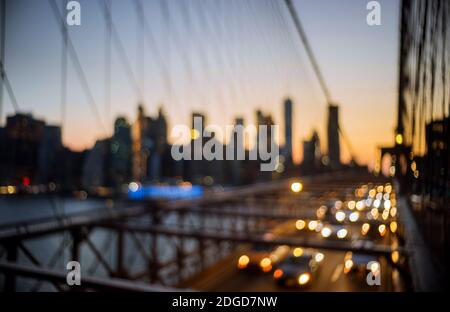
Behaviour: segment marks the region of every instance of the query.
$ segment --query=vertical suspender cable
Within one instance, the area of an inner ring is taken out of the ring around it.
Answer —
[[[60,98],[61,104],[60,102],[61,108],[61,131],[63,131],[65,122],[67,106],[67,69],[68,63],[67,44],[68,30],[66,24],[62,19],[61,23],[62,33],[62,39],[61,62],[61,89]],[[63,7],[67,2],[67,0],[63,1]],[[64,10],[64,7],[61,9]]]
[[[106,118],[110,123],[111,115],[111,17],[111,4],[112,6],[111,0],[105,0],[104,4],[105,8],[106,15],[105,36],[105,47],[104,51],[105,55],[104,71],[105,69],[104,75],[105,83],[104,88]]]
[[[0,45],[1,43],[0,50],[0,62],[4,63],[6,45],[5,47],[6,39],[6,0],[1,0],[0,4],[1,14],[1,22]],[[2,119],[3,89],[3,71],[1,76],[0,83],[0,126],[1,124]]]

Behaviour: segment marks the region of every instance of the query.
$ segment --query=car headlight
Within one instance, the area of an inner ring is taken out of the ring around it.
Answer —
[[[249,257],[246,255],[242,255],[238,260],[238,268],[242,269],[246,268],[250,261]]]
[[[324,254],[322,253],[317,253],[315,256],[316,263],[317,262],[319,263],[322,262],[324,258]]]
[[[326,238],[330,236],[332,232],[330,228],[328,227],[324,227],[321,232],[322,237]]]
[[[340,239],[342,239],[346,237],[348,233],[349,232],[345,229],[340,229],[337,233],[337,237]]]
[[[269,258],[265,257],[267,258],[263,258],[260,262],[260,266],[264,272],[269,272],[272,268],[272,262]]]
[[[347,259],[344,264],[344,273],[346,273],[350,272],[350,271],[352,268],[354,264],[352,260],[351,259]]]
[[[300,285],[304,285],[308,283],[310,279],[310,274],[308,273],[305,273],[301,274],[298,278],[298,282]]]

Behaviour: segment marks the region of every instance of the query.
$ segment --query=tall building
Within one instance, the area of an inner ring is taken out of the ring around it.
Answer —
[[[112,138],[111,147],[111,177],[113,185],[116,187],[129,182],[131,178],[131,149],[132,145],[131,136],[131,127],[126,118],[122,117],[118,117],[115,122],[114,127],[114,133]]]
[[[6,129],[2,127],[0,127],[0,184],[5,183],[6,185],[6,179],[7,161],[8,157],[7,152]]]
[[[208,167],[206,161],[202,157],[202,151],[205,141],[203,137],[203,132],[205,128],[206,124],[206,118],[204,114],[197,112],[192,113],[191,136],[190,146],[191,150],[191,160],[186,162],[186,167],[187,171],[185,177],[188,180],[195,183],[202,183],[203,178],[208,174]]]
[[[283,150],[283,155],[285,159],[286,164],[291,164],[292,162],[292,131],[293,109],[293,104],[291,99],[287,98],[284,103],[284,108],[285,130],[285,144]]]
[[[272,147],[275,146],[275,137],[276,133],[274,133],[272,127],[270,127],[274,125],[274,120],[270,114],[264,115],[261,111],[257,110],[257,141],[257,146],[253,147],[259,150],[258,155],[258,161],[261,165],[261,163],[265,162],[261,160],[260,156],[261,150],[269,153],[272,152]],[[268,171],[260,171],[255,175],[257,175],[256,179],[263,181],[270,180],[271,178],[272,172]],[[261,141],[260,134],[260,130],[261,132],[260,126],[266,126],[266,132],[261,134],[265,135],[265,140]]]
[[[338,106],[332,105],[330,104],[328,108],[328,124],[327,128],[328,142],[328,153],[329,163],[332,169],[339,168],[341,166],[340,155],[340,149],[339,126],[339,111]]]
[[[139,106],[138,111],[138,116],[136,121],[132,128],[132,175],[134,180],[142,182],[149,180],[159,180],[162,176],[162,157],[165,153],[167,146],[167,123],[164,115],[161,109],[159,110],[158,117],[154,118],[145,116],[144,110],[142,106]]]
[[[59,184],[62,180],[62,177],[60,165],[62,164],[62,154],[63,148],[62,141],[61,128],[58,126],[45,125],[42,139],[39,146],[38,155],[37,182],[41,184],[47,184],[51,182]]]
[[[78,190],[82,187],[83,183],[83,168],[86,158],[90,151],[85,150],[80,152],[72,151],[67,148],[63,148],[61,159],[62,159],[61,172],[62,170],[61,189],[69,191]]]
[[[150,144],[146,137],[147,127],[147,121],[145,116],[143,107],[139,104],[138,110],[138,114],[136,122],[132,125],[132,176],[135,181],[142,181],[146,178],[147,172],[147,160],[149,152]]]
[[[106,186],[110,186],[110,179],[109,172],[108,168],[110,168],[110,159],[111,139],[105,139],[101,140],[97,140],[93,148],[88,152],[83,166],[83,170],[82,183],[84,187],[90,189],[98,187]]]
[[[229,144],[234,147],[233,160],[227,161],[228,165],[230,166],[230,170],[226,170],[229,175],[229,181],[234,185],[240,185],[242,182],[242,172],[244,161],[237,159],[238,155],[237,150],[244,150],[244,160],[245,158],[245,148],[244,144],[246,138],[242,137],[242,141],[239,140],[235,129],[231,135]],[[235,118],[235,128],[239,126],[244,127],[244,118]]]
[[[36,182],[36,178],[38,163],[38,157],[40,144],[44,134],[45,122],[40,120],[34,119],[31,114],[17,114],[13,116],[8,116],[3,135],[5,143],[4,143],[7,148],[2,151],[4,161],[1,165],[1,174],[0,179],[5,183],[17,184],[26,181],[27,184]]]
[[[148,118],[149,126],[149,131],[147,135],[150,138],[151,144],[150,152],[148,162],[149,169],[148,172],[148,179],[154,181],[160,181],[163,177],[163,157],[167,148],[167,124],[166,119],[161,108],[160,108],[158,112],[158,116],[155,118]]]
[[[302,171],[305,173],[315,173],[320,168],[321,164],[321,158],[320,141],[318,133],[314,130],[310,140],[303,140],[303,154]]]

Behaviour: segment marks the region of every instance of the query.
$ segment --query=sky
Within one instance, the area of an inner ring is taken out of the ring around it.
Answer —
[[[62,36],[47,0],[7,0],[7,13],[5,69],[21,110],[53,124],[63,124],[63,143],[76,150],[92,147],[96,140],[112,134],[114,119],[120,115],[135,121],[138,103],[142,103],[148,115],[155,115],[161,106],[168,118],[169,130],[178,123],[190,125],[191,111],[205,112],[208,122],[223,126],[233,124],[234,118],[243,117],[246,125],[254,123],[257,108],[273,116],[275,123],[283,127],[283,102],[286,97],[291,97],[294,103],[293,156],[297,162],[303,158],[302,141],[310,138],[313,129],[318,130],[324,152],[326,148],[326,112],[327,104],[283,0],[142,0],[146,26],[144,31],[134,5],[135,0],[112,0],[112,19],[124,52],[113,36],[111,46],[110,105],[108,103],[105,55],[106,51],[106,25],[101,5],[104,0],[81,0],[81,26],[68,26],[69,33],[92,93],[96,108],[90,104],[70,56],[68,62],[66,110],[62,108],[61,92]],[[381,26],[370,26],[366,24],[367,0],[293,0],[297,11],[330,91],[333,101],[340,106],[340,122],[350,140],[358,162],[373,167],[377,146],[392,143],[396,114],[399,0],[381,0]],[[0,123],[4,124],[6,116],[15,113],[10,100],[5,92]],[[342,160],[349,160],[348,149],[344,144]],[[62,9],[63,0],[56,0]]]

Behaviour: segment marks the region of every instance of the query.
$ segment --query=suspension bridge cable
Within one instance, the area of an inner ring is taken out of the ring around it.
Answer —
[[[265,58],[262,53],[263,48],[258,46],[251,46],[253,47],[247,46],[251,43],[247,40],[245,43],[247,44],[246,50],[248,51],[247,56],[247,66],[249,69],[249,75],[251,76],[256,73],[256,77],[264,77],[267,75],[263,71],[263,66],[254,66],[253,62],[256,60]],[[250,23],[247,27],[244,23],[242,26],[246,30],[246,36],[249,38],[257,38],[259,34],[255,29],[255,23]],[[249,17],[246,21],[249,22],[251,17],[254,18],[254,15],[250,7],[249,2],[251,0],[242,0],[243,8],[240,12],[245,12]],[[248,85],[248,89],[252,90],[255,86]],[[248,80],[246,83],[248,84]]]
[[[238,93],[242,93],[241,89],[238,91],[239,86],[236,81],[237,81],[234,70],[234,63],[231,54],[223,52],[230,49],[231,43],[228,36],[226,36],[225,24],[227,20],[226,11],[226,7],[223,0],[219,0],[217,3],[217,7],[215,11],[220,13],[214,24],[216,29],[217,39],[218,40],[227,46],[227,49],[220,49],[223,55],[223,58],[226,64],[226,68],[228,76],[230,80],[230,97],[233,105],[236,105],[238,103],[239,95]],[[225,117],[228,118],[229,111],[226,111]],[[214,16],[210,15],[212,18]],[[226,107],[228,108],[228,104]]]
[[[107,132],[104,126],[100,115],[94,98],[90,88],[84,71],[81,65],[79,58],[69,34],[67,32],[67,47],[71,57],[72,62],[74,66],[80,81],[82,87],[88,100],[89,105],[94,115],[97,120],[98,125],[101,127],[102,131],[106,134]],[[67,28],[64,19],[61,15],[55,0],[48,0],[49,4],[51,8],[62,35],[64,36],[65,28]]]
[[[104,0],[104,6],[109,8],[108,15],[105,27],[105,33],[104,62],[104,89],[105,105],[106,118],[110,123],[111,119],[111,62],[112,58],[111,47],[112,40],[111,27],[111,15],[110,15],[112,3],[111,0]]]
[[[312,65],[317,78],[321,86],[322,90],[329,105],[332,103],[330,93],[322,74],[311,47],[309,41],[303,28],[298,15],[291,0],[284,0],[287,6],[301,40],[304,46],[310,61]]]
[[[237,87],[236,89],[234,78],[230,72],[231,68],[225,53],[224,52],[225,49],[220,48],[220,43],[219,39],[222,39],[222,34],[221,30],[217,26],[216,20],[211,22],[209,10],[206,10],[201,4],[200,6],[199,15],[205,27],[209,29],[213,39],[214,39],[214,43],[212,45],[215,50],[215,56],[222,74],[221,77],[223,78],[228,77],[229,83],[227,83],[229,90],[229,96],[232,102],[236,102],[237,97]],[[229,110],[229,102],[225,100],[224,104],[225,113],[228,114]],[[229,44],[224,42],[224,44]]]
[[[0,73],[2,84],[0,88],[3,91],[3,86],[5,87],[11,102],[16,113],[20,110],[17,99],[15,95],[7,74],[4,63],[5,54],[6,46],[6,0],[2,0],[2,19],[1,42],[1,51],[0,58],[1,56],[0,63]],[[3,99],[1,98],[0,101],[0,121],[1,119],[1,115],[2,103]],[[3,93],[2,91],[1,96],[3,98]]]
[[[110,23],[112,40],[114,43],[117,51],[119,55],[119,58],[124,68],[129,82],[131,86],[134,90],[138,97],[138,100],[142,102],[143,98],[142,92],[129,62],[128,57],[120,37],[111,15],[111,9],[106,5],[102,5],[99,0],[97,3],[99,4],[105,20],[105,23]]]
[[[311,86],[311,91],[318,102],[318,95],[315,91],[314,85],[311,80],[309,76],[305,72],[303,76],[303,72],[302,69],[307,69],[302,59],[302,55],[298,52],[300,52],[293,39],[289,30],[289,27],[284,17],[282,10],[284,7],[282,8],[279,1],[275,0],[271,0],[272,7],[279,24],[280,32],[284,39],[286,43],[292,51],[296,51],[299,57],[295,57],[294,59],[297,63],[298,66],[295,66],[296,71],[299,76],[306,78],[307,83]]]
[[[258,15],[259,14],[255,14],[255,6],[252,6],[253,1],[247,0],[243,2],[244,4],[244,8],[247,14],[252,17],[251,27],[249,27],[250,35],[251,38],[258,38],[258,41],[261,46],[253,47],[252,52],[257,57],[253,57],[253,60],[265,60],[271,57],[269,52],[271,44],[264,35],[264,32],[260,29],[262,28],[261,23],[259,19],[257,19]],[[273,86],[273,80],[268,78],[271,78],[270,72],[267,68],[270,66],[272,71],[275,71],[275,67],[271,61],[263,63],[263,66],[256,66],[256,76],[264,78],[263,84],[265,88],[269,88]],[[257,5],[256,8],[260,8]],[[276,82],[279,83],[279,81]]]
[[[61,132],[64,128],[65,120],[66,119],[67,99],[67,75],[68,59],[67,38],[68,34],[65,25],[60,25],[63,29],[62,39],[61,62],[61,87],[60,85],[61,90],[60,94],[61,108]],[[68,0],[63,0],[63,10]]]
[[[239,76],[244,94],[246,106],[245,104],[244,107],[248,108],[252,107],[249,105],[251,96],[250,95],[250,90],[248,82],[248,76],[250,72],[249,54],[251,49],[248,47],[249,41],[243,39],[251,36],[249,28],[245,24],[248,20],[242,18],[242,2],[234,2],[239,3],[240,7],[236,6],[235,11],[235,16],[239,15],[240,18],[236,18],[236,27],[235,31],[236,45],[239,46],[240,50],[236,49],[236,53],[238,58],[238,67],[242,72],[237,76]],[[242,39],[238,42],[239,37]],[[248,113],[254,113],[249,111],[248,111]]]
[[[138,74],[137,73],[138,79],[145,99],[145,71],[146,67],[145,50],[145,44],[144,39],[145,35],[144,18],[144,10],[137,11],[137,25],[136,23],[137,28],[136,39],[137,37],[136,44],[136,67]],[[142,0],[134,0],[138,2],[140,7],[144,7]]]
[[[329,106],[332,102],[330,93],[317,61],[308,39],[300,21],[300,19],[297,13],[291,0],[284,0],[287,7],[294,22],[294,24],[304,46],[317,78],[327,101]],[[355,158],[351,144],[349,139],[346,135],[341,126],[339,126],[338,130],[342,136],[349,150],[350,156],[355,163]]]
[[[239,35],[243,35],[242,30],[245,27],[241,27],[242,23],[239,7],[237,4],[240,2],[236,1],[231,1],[231,10],[230,14],[233,20],[229,19],[231,22],[231,28],[230,40],[234,49],[234,68],[235,76],[237,76],[238,82],[240,89],[241,96],[239,104],[240,106],[244,106],[248,101],[248,95],[247,84],[245,84],[243,78],[246,68],[246,64],[244,63],[244,59],[241,52],[236,48],[238,47]]]
[[[192,81],[193,74],[192,73],[192,65],[190,61],[186,56],[186,52],[184,48],[181,44],[181,37],[176,28],[172,28],[170,23],[171,19],[169,4],[166,0],[161,0],[160,2],[162,11],[164,16],[165,23],[166,29],[169,34],[173,34],[175,36],[174,41],[175,45],[175,49],[179,55],[182,62],[181,62],[184,68],[184,72],[187,80]],[[171,45],[170,36],[167,37],[168,43],[167,50],[170,58]],[[183,108],[186,106],[182,104],[184,103],[180,103]]]
[[[181,0],[180,5],[181,5],[180,10],[182,17],[186,26],[187,31],[188,31],[192,28],[192,24],[191,20],[190,11],[188,7],[186,7],[186,2]],[[209,70],[209,64],[206,55],[202,49],[199,49],[203,55],[201,62],[204,64],[203,71]],[[191,54],[190,47],[187,50],[186,55],[190,55]],[[204,100],[204,95],[201,95],[201,99],[202,103]],[[198,84],[199,86],[203,84],[199,80]],[[210,83],[213,80],[209,80]],[[193,76],[190,78],[193,79]],[[204,103],[201,104],[201,105],[202,106]]]
[[[278,59],[278,64],[281,65],[284,59],[280,54],[275,52],[273,48],[276,45],[272,44],[277,40],[281,45],[279,50],[283,51],[288,51],[290,47],[289,48],[289,43],[284,32],[281,32],[281,34],[276,34],[273,30],[277,29],[277,13],[275,9],[271,0],[267,0],[264,2],[266,5],[266,10],[270,13],[271,17],[271,24],[269,29],[273,29],[270,33],[267,31],[261,33],[264,34],[268,34],[267,39],[265,36],[261,36],[265,39],[268,53],[269,51],[269,57],[274,59]],[[279,66],[272,66],[274,71],[276,71],[280,77],[284,76],[287,80],[287,74],[279,68]],[[280,79],[279,83],[280,89],[284,89]]]
[[[180,42],[184,38],[183,33],[179,33],[176,29],[175,33],[177,37],[175,41],[177,48],[184,51],[183,58],[186,62],[186,80],[188,81],[187,85],[190,86],[185,90],[187,102],[193,103],[192,102],[196,103],[197,102],[194,98],[192,90],[201,85],[200,83],[196,81],[194,72],[193,59],[190,52],[192,46],[183,46],[184,42]],[[184,7],[180,9],[181,13],[181,17],[184,23],[183,27],[184,31],[188,33],[188,36],[190,36],[191,22],[189,17],[187,13],[187,9],[184,5],[185,1],[180,2]],[[168,6],[164,6],[168,13],[169,8]],[[186,106],[182,104],[183,110]],[[183,87],[186,89],[186,82]],[[170,17],[170,14],[165,15]],[[193,87],[190,87],[191,83]]]
[[[6,71],[4,67],[3,61],[0,61],[0,72],[3,82],[8,94],[12,104],[16,113],[19,111],[19,108],[17,100],[7,75]]]
[[[264,67],[266,70],[264,76],[266,83],[270,83],[271,88],[275,84],[271,78],[273,76],[270,74],[277,72],[280,77],[282,76],[280,69],[274,63],[276,58],[273,49],[273,42],[269,36],[267,29],[264,29],[265,24],[257,17],[261,16],[258,14],[254,14],[256,8],[260,8],[260,2],[267,4],[265,0],[261,1],[258,1],[258,5],[252,7],[253,1],[247,1],[246,4],[249,14],[253,15],[254,20],[253,20],[255,28],[255,35],[259,38],[261,43],[264,48],[262,49],[260,54],[263,59],[267,60]],[[281,87],[280,81],[278,78],[275,83]]]
[[[180,8],[181,14],[185,24],[187,25],[187,29],[188,33],[193,33],[192,29],[194,29],[191,17],[191,9],[190,2],[184,1],[180,1]],[[206,81],[212,81],[212,77],[210,67],[209,61],[204,49],[200,48],[199,47],[198,52],[200,56],[200,60],[203,64],[203,68],[204,76],[207,76]],[[200,97],[200,101],[202,105],[205,103],[205,94],[201,91]],[[197,41],[199,39],[197,35],[196,37]],[[192,48],[191,44],[188,49]]]
[[[143,21],[144,27],[144,33],[147,44],[150,50],[157,59],[155,63],[158,64],[163,78],[162,80],[168,96],[173,95],[170,77],[168,70],[167,65],[160,51],[153,34],[152,29],[145,14],[145,11],[141,2],[139,1],[133,1],[133,3],[136,13],[142,12]],[[177,101],[174,99],[175,103]]]
[[[0,37],[0,62],[4,62],[5,58],[6,44],[6,0],[1,0],[0,6],[1,12],[1,30]],[[0,125],[1,123],[2,117],[3,95],[3,77],[1,77],[0,82]]]

